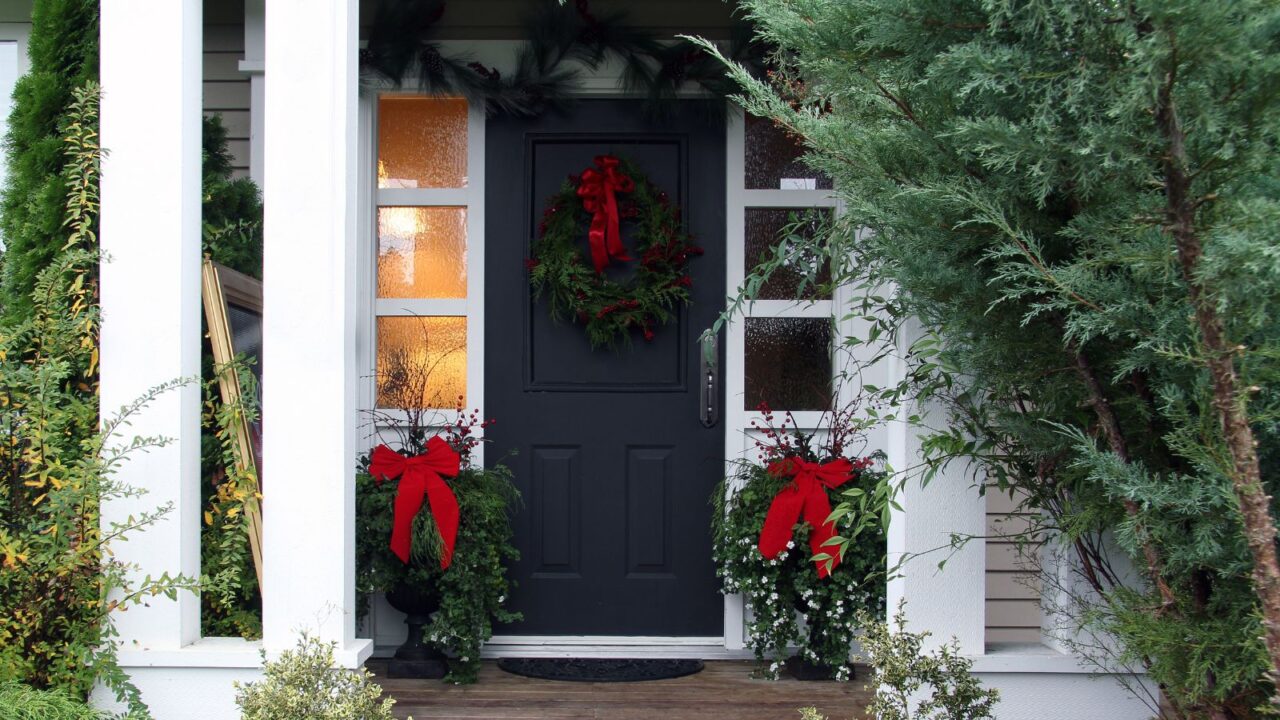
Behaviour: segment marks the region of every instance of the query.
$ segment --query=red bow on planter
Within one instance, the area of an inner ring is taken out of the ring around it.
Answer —
[[[428,441],[425,453],[408,459],[385,445],[378,445],[372,452],[370,472],[377,483],[397,477],[401,477],[394,503],[393,529],[390,540],[390,549],[405,563],[409,563],[413,521],[421,507],[425,495],[443,541],[443,549],[440,560],[441,568],[446,570],[451,562],[459,521],[459,509],[456,497],[441,476],[455,477],[460,471],[460,455],[437,435]]]
[[[840,559],[833,549],[823,546],[834,534],[834,524],[826,521],[832,510],[825,489],[838,487],[850,479],[854,468],[849,460],[841,458],[822,464],[797,458],[786,458],[769,464],[768,472],[775,477],[793,476],[794,480],[776,494],[771,504],[760,535],[759,550],[766,559],[774,559],[784,550],[791,539],[794,525],[803,517],[813,528],[808,539],[813,556],[825,552],[832,556],[829,568],[834,570]],[[830,574],[826,561],[816,561],[819,578]]]
[[[635,184],[630,177],[618,171],[619,158],[609,155],[595,156],[596,168],[589,168],[582,173],[577,193],[582,200],[584,209],[593,214],[589,231],[589,241],[593,263],[597,273],[601,273],[612,259],[631,261],[621,240],[616,192],[632,192]]]

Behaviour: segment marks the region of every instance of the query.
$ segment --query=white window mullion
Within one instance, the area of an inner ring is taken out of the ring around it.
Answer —
[[[381,188],[377,190],[377,198],[379,206],[426,207],[456,207],[469,205],[473,196],[473,188]],[[468,136],[470,141],[473,136]]]
[[[804,209],[816,207],[836,207],[838,203],[831,190],[777,190],[771,189],[763,190],[741,190],[742,202],[742,207],[759,208],[791,208]]]
[[[380,317],[399,316],[465,316],[471,319],[468,310],[471,303],[466,299],[424,299],[402,298],[378,298],[375,302],[375,314]]]
[[[833,300],[756,300],[744,306],[744,316],[755,318],[830,318],[834,311]]]

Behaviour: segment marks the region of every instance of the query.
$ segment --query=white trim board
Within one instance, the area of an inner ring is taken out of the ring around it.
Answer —
[[[542,636],[498,635],[482,648],[481,657],[487,659],[510,657],[541,658],[615,658],[621,656],[632,658],[685,658],[734,660],[755,658],[750,650],[726,648],[722,637],[594,636]],[[394,653],[396,646],[380,646],[374,651],[376,657],[387,657]]]
[[[369,325],[358,334],[367,339],[362,360],[367,376],[361,395],[366,412],[375,405],[376,317],[394,315],[466,315],[468,325],[467,406],[483,408],[484,350],[484,206],[485,118],[482,108],[471,107],[468,128],[468,187],[455,189],[377,189],[375,173],[377,146],[377,98],[383,94],[407,94],[401,91],[366,87],[361,92],[362,116],[369,123],[362,131],[361,143],[368,153],[361,165],[361,197],[368,211],[361,221],[361,271],[369,284],[359,316]],[[467,206],[468,240],[468,297],[462,301],[382,299],[376,298],[376,208],[380,206]],[[498,636],[485,647],[485,656],[514,655],[533,657],[577,656],[607,657],[623,651],[629,656],[668,656],[677,651],[682,657],[749,658],[744,635],[745,608],[740,595],[724,597],[724,636],[703,638],[536,636]],[[744,212],[747,207],[787,208],[832,207],[839,213],[839,203],[825,190],[745,190],[745,140],[742,110],[726,106],[726,291],[734,292],[744,278]],[[745,456],[751,444],[746,432],[755,413],[743,409],[743,323],[739,321],[725,327],[727,359],[723,385],[725,453],[728,463]],[[837,298],[812,302],[758,301],[746,313],[758,317],[831,317]],[[383,653],[403,631],[398,615],[380,599],[373,603],[365,627]],[[590,77],[579,94],[585,97],[627,97],[617,84],[617,69],[605,67]],[[516,44],[494,41],[465,44],[484,50],[482,56],[501,67]],[[378,440],[379,428],[362,424],[361,441],[365,450]],[[821,412],[799,412],[797,417],[809,430],[821,421]]]

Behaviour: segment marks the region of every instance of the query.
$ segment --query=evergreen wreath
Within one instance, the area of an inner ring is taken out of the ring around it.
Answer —
[[[608,155],[595,158],[595,166],[576,176],[571,176],[548,201],[530,257],[526,262],[534,297],[547,297],[553,319],[569,318],[584,325],[592,347],[618,347],[619,341],[629,344],[633,331],[640,331],[646,341],[653,340],[656,327],[670,322],[679,306],[689,304],[692,279],[687,273],[688,260],[704,252],[681,227],[681,211],[628,159]],[[609,223],[627,221],[638,262],[633,276],[623,281],[609,277],[604,271],[611,259],[628,260],[619,235],[612,234]],[[594,268],[584,258],[580,242],[584,236],[589,240]],[[607,183],[612,200],[604,196],[601,186]],[[609,206],[616,207],[616,217],[609,219]]]

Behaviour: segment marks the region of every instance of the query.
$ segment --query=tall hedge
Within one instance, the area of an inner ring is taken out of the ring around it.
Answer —
[[[6,143],[8,150],[8,180],[0,200],[0,225],[5,245],[3,271],[0,275],[0,316],[13,320],[30,313],[30,295],[39,271],[50,264],[66,239],[61,227],[64,215],[67,160],[60,132],[67,120],[73,90],[98,78],[98,3],[94,0],[36,0],[32,13],[32,28],[29,43],[30,72],[17,81]]]

